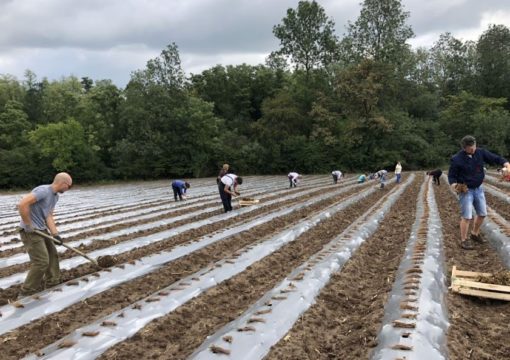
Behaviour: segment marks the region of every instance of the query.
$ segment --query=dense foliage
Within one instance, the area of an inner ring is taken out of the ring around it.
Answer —
[[[510,30],[502,25],[491,25],[476,42],[458,40],[448,33],[442,34],[431,48],[411,49],[407,41],[414,35],[399,0],[364,0],[358,20],[347,25],[347,34],[340,40],[334,32],[334,23],[316,1],[300,1],[296,9],[290,9],[273,31],[280,44],[263,65],[216,66],[188,77],[182,69],[177,45],[169,45],[143,69],[134,72],[124,90],[108,80],[68,77],[56,81],[40,80],[29,70],[21,81],[7,74],[0,75],[0,188],[29,186],[49,180],[56,171],[69,171],[77,182],[117,179],[140,179],[211,176],[226,161],[240,174],[286,173],[291,170],[307,173],[328,172],[336,168],[345,171],[373,171],[383,167],[390,169],[400,160],[405,170],[443,166],[458,148],[459,139],[466,134],[475,134],[480,145],[507,157],[510,153]]]

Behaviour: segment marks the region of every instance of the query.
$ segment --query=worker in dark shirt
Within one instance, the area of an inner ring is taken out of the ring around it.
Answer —
[[[186,199],[186,195],[187,189],[191,188],[189,183],[182,180],[174,180],[172,183],[172,187],[175,201],[179,200],[178,199],[182,201],[184,196]]]
[[[457,192],[459,196],[459,202],[461,210],[460,232],[461,238],[461,247],[468,250],[474,248],[474,242],[480,243],[484,241],[480,234],[480,228],[487,214],[485,197],[482,185],[485,175],[484,168],[484,164],[488,163],[492,165],[501,165],[510,170],[510,163],[505,159],[498,155],[476,146],[476,140],[473,136],[467,135],[461,141],[461,150],[451,158],[448,176],[448,181],[453,190]],[[469,239],[468,238],[468,230],[471,222],[473,210],[477,212]]]
[[[440,178],[442,174],[442,170],[440,169],[435,169],[435,170],[427,172],[427,176],[428,175],[433,177],[433,182],[439,186],[440,184]]]

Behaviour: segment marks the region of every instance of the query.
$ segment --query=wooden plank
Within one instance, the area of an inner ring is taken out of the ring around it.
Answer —
[[[239,204],[242,206],[245,206],[257,204],[259,203],[259,200],[257,199],[253,199],[255,200],[239,200]]]
[[[510,294],[510,286],[501,285],[485,283],[466,280],[459,278],[457,278],[453,280],[453,284],[458,286],[470,288],[474,288],[486,290],[490,290],[497,291]]]
[[[457,270],[456,266],[453,266],[452,271],[452,278],[455,277],[469,277],[488,276],[492,276],[492,274],[490,273],[475,272],[469,271],[465,271]]]
[[[501,300],[510,301],[510,294],[501,293],[497,293],[483,290],[478,290],[467,288],[460,287],[455,291],[461,294],[494,299]]]

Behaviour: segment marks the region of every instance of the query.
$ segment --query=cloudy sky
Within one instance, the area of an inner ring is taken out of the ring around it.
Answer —
[[[149,59],[157,56],[166,45],[174,42],[178,45],[184,70],[188,73],[198,73],[217,64],[254,64],[263,63],[266,56],[272,51],[278,49],[279,43],[272,33],[273,26],[280,23],[288,8],[296,8],[299,0],[13,0],[0,0],[0,74],[11,74],[21,80],[26,69],[34,71],[39,78],[58,79],[63,76],[74,75],[78,77],[87,76],[93,79],[112,79],[118,86],[125,86],[132,71],[143,68]],[[479,35],[488,28],[488,24],[503,24],[510,28],[510,0],[401,0],[405,10],[410,12],[409,22],[417,36],[411,41],[412,45],[430,47],[441,33],[448,32],[463,40],[477,40]],[[345,32],[348,21],[354,22],[359,14],[361,0],[318,0],[328,16],[335,21],[337,36],[342,37]]]

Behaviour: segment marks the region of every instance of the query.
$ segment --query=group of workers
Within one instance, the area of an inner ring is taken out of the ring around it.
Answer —
[[[73,181],[69,173],[61,172],[56,175],[51,184],[37,186],[19,202],[18,207],[21,218],[20,227],[20,237],[30,259],[30,268],[20,292],[19,296],[28,296],[48,287],[59,284],[61,280],[58,255],[55,245],[62,245],[63,241],[57,229],[53,214],[59,195],[71,189]],[[510,163],[504,158],[481,148],[477,148],[475,137],[467,135],[461,141],[461,150],[451,158],[448,174],[448,180],[453,191],[457,192],[461,212],[460,229],[460,246],[464,249],[473,249],[475,241],[481,244],[484,240],[480,232],[480,228],[487,214],[486,202],[482,185],[485,175],[484,164],[501,165],[503,174],[510,174]],[[228,164],[224,164],[217,177],[218,189],[225,213],[232,211],[231,197],[239,196],[238,186],[243,183],[242,177],[235,175]],[[190,184],[183,180],[173,180],[172,187],[175,201],[185,199]],[[358,183],[363,183],[371,178],[379,180],[383,189],[388,170],[381,170],[371,175],[363,174],[359,176]],[[302,176],[294,171],[288,174],[290,188],[296,187]],[[440,185],[441,170],[437,169],[426,173],[432,177],[435,184]],[[342,171],[334,170],[331,174],[335,185],[343,177]],[[399,161],[395,167],[396,182],[400,184],[402,167]],[[473,211],[477,214],[468,237]],[[53,240],[41,235],[41,231],[51,235]]]

